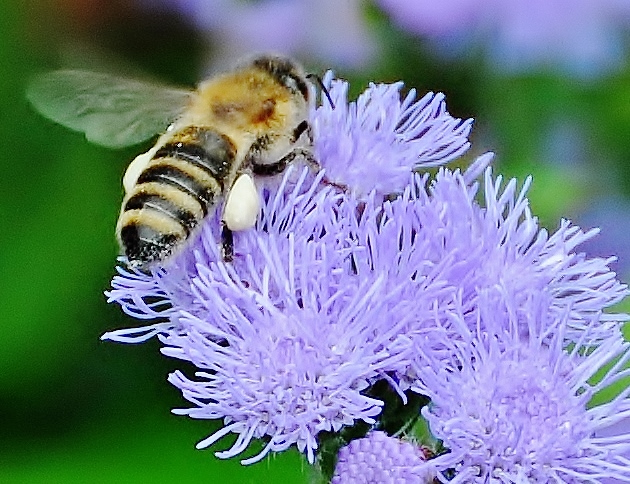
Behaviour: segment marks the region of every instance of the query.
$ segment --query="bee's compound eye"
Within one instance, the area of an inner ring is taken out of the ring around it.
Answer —
[[[228,228],[233,231],[238,231],[251,228],[255,225],[260,209],[260,202],[259,195],[252,177],[248,174],[242,174],[238,178],[230,190],[224,206],[223,216],[223,220]]]

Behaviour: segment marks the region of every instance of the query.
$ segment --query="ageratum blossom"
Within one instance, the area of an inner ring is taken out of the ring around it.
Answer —
[[[519,301],[524,301],[532,290],[549,294],[549,313],[567,315],[566,339],[571,340],[577,337],[596,319],[599,325],[589,333],[594,342],[618,333],[620,324],[628,319],[625,314],[603,314],[604,310],[619,302],[627,293],[627,287],[618,281],[608,266],[615,258],[590,258],[576,250],[582,243],[595,235],[597,230],[585,231],[563,220],[558,229],[550,234],[540,227],[530,211],[526,194],[530,179],[519,189],[514,179],[503,185],[502,177],[494,178],[490,168],[485,168],[483,193],[479,193],[479,184],[474,179],[491,160],[491,155],[484,155],[464,173],[442,169],[432,181],[426,176],[414,175],[400,197],[384,203],[371,199],[358,202],[348,198],[337,208],[344,218],[355,222],[351,232],[360,245],[368,248],[367,257],[356,259],[355,264],[359,276],[367,276],[374,270],[397,272],[397,278],[405,279],[419,291],[415,297],[415,316],[406,327],[407,337],[424,338],[425,329],[433,327],[436,311],[444,317],[444,311],[450,311],[452,291],[460,295],[471,328],[476,325],[479,293],[485,291],[510,295],[518,312]],[[352,217],[360,208],[361,218]],[[430,287],[434,292],[427,296]]]
[[[336,183],[345,185],[359,198],[363,198],[373,191],[385,195],[401,190],[408,184],[410,170],[439,166],[459,157],[468,150],[470,144],[468,140],[473,120],[454,118],[447,112],[443,94],[426,93],[421,99],[416,99],[416,91],[412,88],[402,100],[399,95],[404,83],[384,84],[372,84],[354,101],[348,103],[348,82],[332,78],[332,73],[328,71],[322,82],[329,92],[334,105],[326,102],[313,112],[311,120],[314,132],[316,157],[326,169],[328,179]]]
[[[630,432],[614,432],[615,426],[630,416],[630,388],[626,388],[607,402],[591,406],[592,397],[610,385],[623,383],[629,377],[630,344],[618,333],[592,347],[590,333],[597,331],[598,321],[595,317],[571,346],[566,345],[570,308],[563,314],[549,315],[547,295],[533,290],[525,302],[516,302],[508,294],[501,298],[485,290],[480,299],[476,328],[470,329],[460,300],[459,310],[451,314],[451,327],[447,328],[436,322],[434,338],[439,339],[449,354],[449,359],[427,351],[421,346],[416,347],[420,371],[414,390],[430,398],[431,402],[422,412],[434,436],[441,439],[448,452],[432,460],[442,482],[460,483],[505,483],[554,482],[561,483],[630,481]],[[458,330],[457,338],[453,338],[453,326]],[[604,374],[596,375],[604,367]]]
[[[319,431],[336,431],[359,420],[373,424],[384,403],[364,393],[373,382],[409,367],[411,342],[401,329],[414,317],[417,294],[436,299],[444,289],[442,282],[431,284],[423,277],[409,277],[411,267],[389,266],[357,275],[358,266],[365,267],[366,250],[355,233],[356,213],[347,218],[344,208],[357,205],[356,192],[375,203],[390,191],[404,191],[412,168],[423,163],[440,164],[466,149],[470,123],[453,119],[444,108],[443,97],[430,95],[415,103],[412,94],[400,102],[399,87],[371,86],[358,105],[345,103],[345,84],[329,81],[331,95],[337,102],[334,111],[325,106],[314,112],[315,149],[324,170],[315,176],[311,169],[291,166],[277,184],[267,183],[261,191],[262,208],[256,229],[235,234],[234,263],[226,264],[220,254],[219,218],[211,217],[181,253],[163,267],[146,274],[120,267],[107,296],[129,314],[153,324],[106,333],[103,338],[123,342],[140,342],[157,335],[164,345],[163,354],[192,362],[199,370],[192,378],[177,371],[168,378],[194,407],[175,411],[196,418],[224,420],[224,427],[198,445],[208,447],[227,433],[237,433],[237,441],[229,450],[217,453],[222,458],[243,453],[253,438],[266,438],[267,444],[261,453],[243,462],[255,462],[271,451],[281,451],[295,444],[313,463]],[[359,185],[354,171],[362,159],[347,153],[369,153],[364,144],[369,143],[385,165],[379,175],[394,181],[382,186]],[[328,172],[348,189],[342,192],[325,180]],[[351,134],[335,147],[329,143],[334,135]],[[389,112],[388,123],[379,123],[382,108]],[[371,131],[368,137],[357,136],[367,125]],[[391,245],[393,261],[398,255],[397,245]],[[401,165],[407,172],[404,178],[400,176]]]
[[[363,251],[344,236],[343,228],[336,225],[334,215],[324,216],[324,212],[334,212],[338,197],[325,190],[306,211],[291,212],[292,221],[273,210],[261,219],[262,227],[238,237],[239,256],[231,266],[220,262],[219,238],[214,235],[210,224],[206,224],[201,235],[202,244],[196,248],[197,272],[191,281],[193,295],[201,305],[194,313],[182,313],[179,330],[161,335],[164,354],[190,361],[200,370],[193,380],[176,371],[169,379],[195,407],[175,412],[205,419],[223,418],[226,426],[198,445],[205,448],[230,431],[240,436],[230,450],[219,453],[219,457],[231,457],[243,451],[253,438],[268,436],[269,440],[262,453],[243,462],[254,462],[270,451],[282,451],[294,443],[313,463],[319,431],[336,431],[359,420],[372,423],[381,410],[382,402],[363,394],[373,381],[380,379],[408,356],[409,342],[397,336],[410,311],[408,299],[400,296],[408,289],[402,285],[395,286],[387,281],[387,275],[374,273],[370,278],[359,278],[351,271],[349,255]]]
[[[526,195],[531,178],[519,189],[514,179],[503,185],[502,177],[493,178],[490,167],[484,173],[484,187],[480,204],[475,201],[476,185],[469,186],[464,176],[446,171],[440,173],[425,195],[424,213],[441,227],[439,241],[436,245],[435,261],[450,257],[452,265],[459,269],[451,277],[458,278],[450,281],[461,289],[464,302],[473,313],[479,291],[484,289],[509,295],[518,303],[533,289],[550,295],[550,312],[561,314],[568,312],[568,339],[591,324],[591,319],[597,318],[600,323],[592,337],[602,339],[617,331],[620,323],[627,319],[626,315],[613,314],[601,316],[603,310],[619,302],[627,293],[627,286],[620,283],[609,267],[614,258],[589,258],[583,253],[576,251],[580,244],[597,234],[597,230],[585,231],[565,220],[561,221],[556,231],[550,234],[539,226],[537,220],[531,213]]]
[[[427,462],[423,449],[411,442],[388,436],[385,432],[374,431],[369,433],[366,437],[354,440],[340,450],[334,475],[331,481],[332,484],[345,484],[368,483],[372,482],[386,484],[406,483],[413,484],[432,484],[436,473],[430,461]]]

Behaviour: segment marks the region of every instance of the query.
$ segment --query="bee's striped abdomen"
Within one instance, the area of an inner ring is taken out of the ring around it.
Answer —
[[[156,261],[162,260],[171,254],[176,246],[185,241],[192,231],[211,210],[217,198],[223,193],[224,181],[234,161],[235,150],[230,140],[213,130],[196,127],[190,127],[174,134],[170,142],[160,147],[138,178],[136,184],[124,203],[118,226],[120,240],[131,265],[141,266]]]

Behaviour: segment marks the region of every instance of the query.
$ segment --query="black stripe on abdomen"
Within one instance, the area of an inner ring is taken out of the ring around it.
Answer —
[[[129,198],[124,207],[125,211],[136,209],[154,210],[176,221],[180,224],[187,234],[199,223],[194,214],[178,206],[174,203],[160,195],[138,192]]]
[[[222,153],[210,153],[200,146],[194,144],[178,142],[176,143],[169,143],[160,148],[155,154],[154,159],[169,157],[175,158],[189,163],[203,170],[212,177],[223,187],[223,181],[229,170],[230,160]]]
[[[137,185],[152,182],[168,184],[196,198],[200,204],[205,216],[208,211],[208,207],[213,203],[214,195],[212,188],[201,183],[184,171],[174,166],[164,163],[151,165],[142,172],[137,181]]]
[[[181,238],[176,234],[168,233],[163,233],[147,225],[140,222],[135,222],[124,225],[120,230],[120,238],[125,250],[125,252],[130,262],[135,265],[142,265],[162,260],[171,254],[175,246],[181,242]]]
[[[188,126],[173,134],[172,141],[159,148],[154,158],[167,157],[173,157],[192,164],[201,169],[214,178],[223,188],[223,181],[228,174],[236,156],[236,148],[228,137],[209,127],[201,126]]]

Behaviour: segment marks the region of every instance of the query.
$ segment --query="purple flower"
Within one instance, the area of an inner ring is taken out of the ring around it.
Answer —
[[[329,71],[324,78],[324,84],[329,91],[335,106],[325,101],[312,115],[316,154],[331,181],[348,186],[357,197],[363,198],[373,190],[385,195],[402,190],[408,183],[410,170],[442,165],[462,155],[470,146],[468,140],[473,120],[454,118],[447,112],[443,94],[429,92],[417,101],[415,89],[411,89],[404,99],[399,99],[403,83],[370,85],[355,101],[348,103],[348,82],[333,79]]]
[[[510,297],[515,301],[514,308],[520,307],[518,302],[524,300],[532,289],[550,295],[550,312],[557,314],[568,313],[568,339],[590,324],[592,318],[600,319],[601,324],[598,328],[598,338],[604,338],[609,334],[618,330],[619,323],[626,320],[626,315],[612,315],[599,317],[602,311],[620,301],[627,293],[627,287],[618,281],[608,265],[615,259],[589,258],[574,250],[582,243],[595,235],[597,231],[584,232],[567,221],[562,221],[558,230],[550,235],[538,226],[536,218],[531,215],[526,195],[531,179],[519,190],[515,180],[511,180],[502,188],[502,176],[494,179],[489,168],[485,172],[483,197],[480,206],[475,200],[476,190],[469,188],[464,178],[446,171],[439,174],[429,193],[426,207],[427,215],[439,221],[441,225],[437,259],[448,257],[459,270],[451,282],[460,288],[464,302],[470,310],[477,305],[478,294],[485,290]]]
[[[514,307],[520,311],[518,302],[526,300],[532,290],[549,295],[549,314],[567,315],[567,339],[578,337],[596,318],[600,323],[590,337],[600,340],[618,332],[619,325],[628,319],[625,314],[602,314],[603,310],[619,302],[627,293],[627,287],[618,281],[608,265],[615,259],[589,258],[574,250],[582,243],[595,235],[596,231],[585,232],[563,220],[556,232],[550,235],[538,226],[537,220],[530,213],[526,193],[530,180],[519,190],[514,179],[502,187],[502,178],[493,179],[490,168],[486,169],[483,197],[479,197],[475,175],[491,160],[491,155],[485,155],[464,174],[442,169],[429,185],[427,177],[415,176],[401,197],[383,204],[373,201],[361,202],[362,215],[353,231],[361,246],[369,247],[369,256],[357,262],[359,276],[375,269],[397,271],[420,291],[415,295],[417,317],[407,325],[407,336],[412,337],[417,334],[424,339],[423,332],[435,324],[434,319],[451,309],[452,293],[460,295],[471,328],[475,326],[479,294],[485,291],[508,296],[515,302]],[[351,204],[344,214],[349,220],[359,207]]]
[[[609,385],[622,383],[629,375],[630,343],[624,341],[620,333],[603,341],[595,348],[590,345],[588,334],[595,331],[598,322],[595,318],[585,330],[583,337],[567,348],[565,340],[569,319],[561,316],[550,317],[546,298],[534,290],[525,303],[515,304],[509,296],[503,299],[483,293],[476,329],[469,330],[462,307],[450,317],[460,332],[455,340],[450,329],[437,328],[435,333],[449,353],[447,360],[418,346],[419,377],[414,389],[432,400],[422,411],[434,436],[442,440],[448,452],[430,461],[441,472],[456,472],[452,482],[483,483],[494,481],[510,483],[531,482],[599,482],[604,477],[630,481],[630,432],[608,437],[596,435],[630,416],[630,388],[626,388],[607,403],[591,406],[592,397]],[[605,367],[604,375],[596,376],[598,370]]]
[[[445,46],[460,53],[470,51],[471,43],[482,42],[492,61],[507,70],[524,70],[538,65],[559,66],[569,73],[593,78],[621,65],[624,60],[623,31],[628,28],[630,21],[630,4],[622,0],[449,0],[438,2],[418,2],[407,0],[379,0],[379,4],[394,20],[407,30],[427,37],[434,41],[435,48],[444,51]]]
[[[266,229],[244,233],[236,240],[241,252],[232,267],[216,262],[219,255],[211,226],[206,223],[202,236],[203,244],[196,252],[197,272],[191,282],[194,298],[202,303],[202,309],[181,315],[181,329],[162,335],[163,354],[191,361],[200,371],[192,381],[177,371],[169,379],[195,407],[177,412],[196,418],[223,418],[227,425],[198,446],[209,446],[228,432],[240,434],[237,443],[228,451],[217,453],[221,457],[230,457],[243,451],[252,438],[268,436],[269,440],[264,451],[243,463],[255,462],[271,451],[282,451],[294,443],[313,463],[319,431],[335,431],[358,420],[373,423],[383,403],[362,393],[373,382],[400,363],[409,351],[409,341],[397,339],[398,329],[404,324],[410,304],[399,297],[402,287],[388,287],[386,276],[380,273],[365,279],[356,277],[350,269],[348,256],[355,248],[346,244],[332,217],[323,230],[306,229],[310,221],[298,217],[292,225],[272,211],[273,219],[261,219]],[[324,219],[321,213],[334,210],[337,200],[330,193],[320,192],[306,218]]]
[[[139,338],[135,329],[109,333],[104,337],[125,342],[159,333],[165,355],[191,361],[199,370],[194,381],[177,372],[168,378],[195,407],[175,412],[196,418],[224,419],[226,426],[198,445],[205,448],[230,431],[240,435],[232,449],[216,454],[228,458],[242,452],[253,438],[269,436],[269,442],[262,452],[244,463],[256,462],[270,451],[282,451],[294,443],[313,462],[317,443],[316,436],[321,430],[335,431],[360,419],[372,424],[383,403],[363,394],[370,384],[396,368],[409,352],[409,341],[398,336],[412,309],[409,298],[399,297],[408,287],[388,280],[388,274],[374,272],[368,277],[360,278],[351,270],[351,256],[364,250],[345,235],[344,220],[335,215],[342,195],[335,195],[330,187],[320,188],[321,176],[313,179],[308,169],[303,169],[293,191],[278,190],[275,195],[266,197],[257,229],[237,234],[235,245],[238,249],[233,264],[222,263],[216,224],[205,224],[196,243],[175,261],[176,272],[159,271],[143,278],[115,278],[116,292],[110,292],[110,298],[120,301],[131,315],[143,311],[146,316],[167,314],[171,321],[144,328]],[[170,299],[171,308],[161,313],[143,303],[146,293],[154,298],[171,274],[188,284],[188,291],[169,293],[183,300]],[[142,291],[135,300],[131,288],[134,284]],[[294,166],[285,173],[285,181],[291,179]]]
[[[366,437],[354,440],[340,450],[332,484],[380,483],[387,484],[403,483],[422,484],[431,484],[436,473],[431,463],[426,461],[423,450],[412,443],[390,436],[380,431],[372,431]]]

